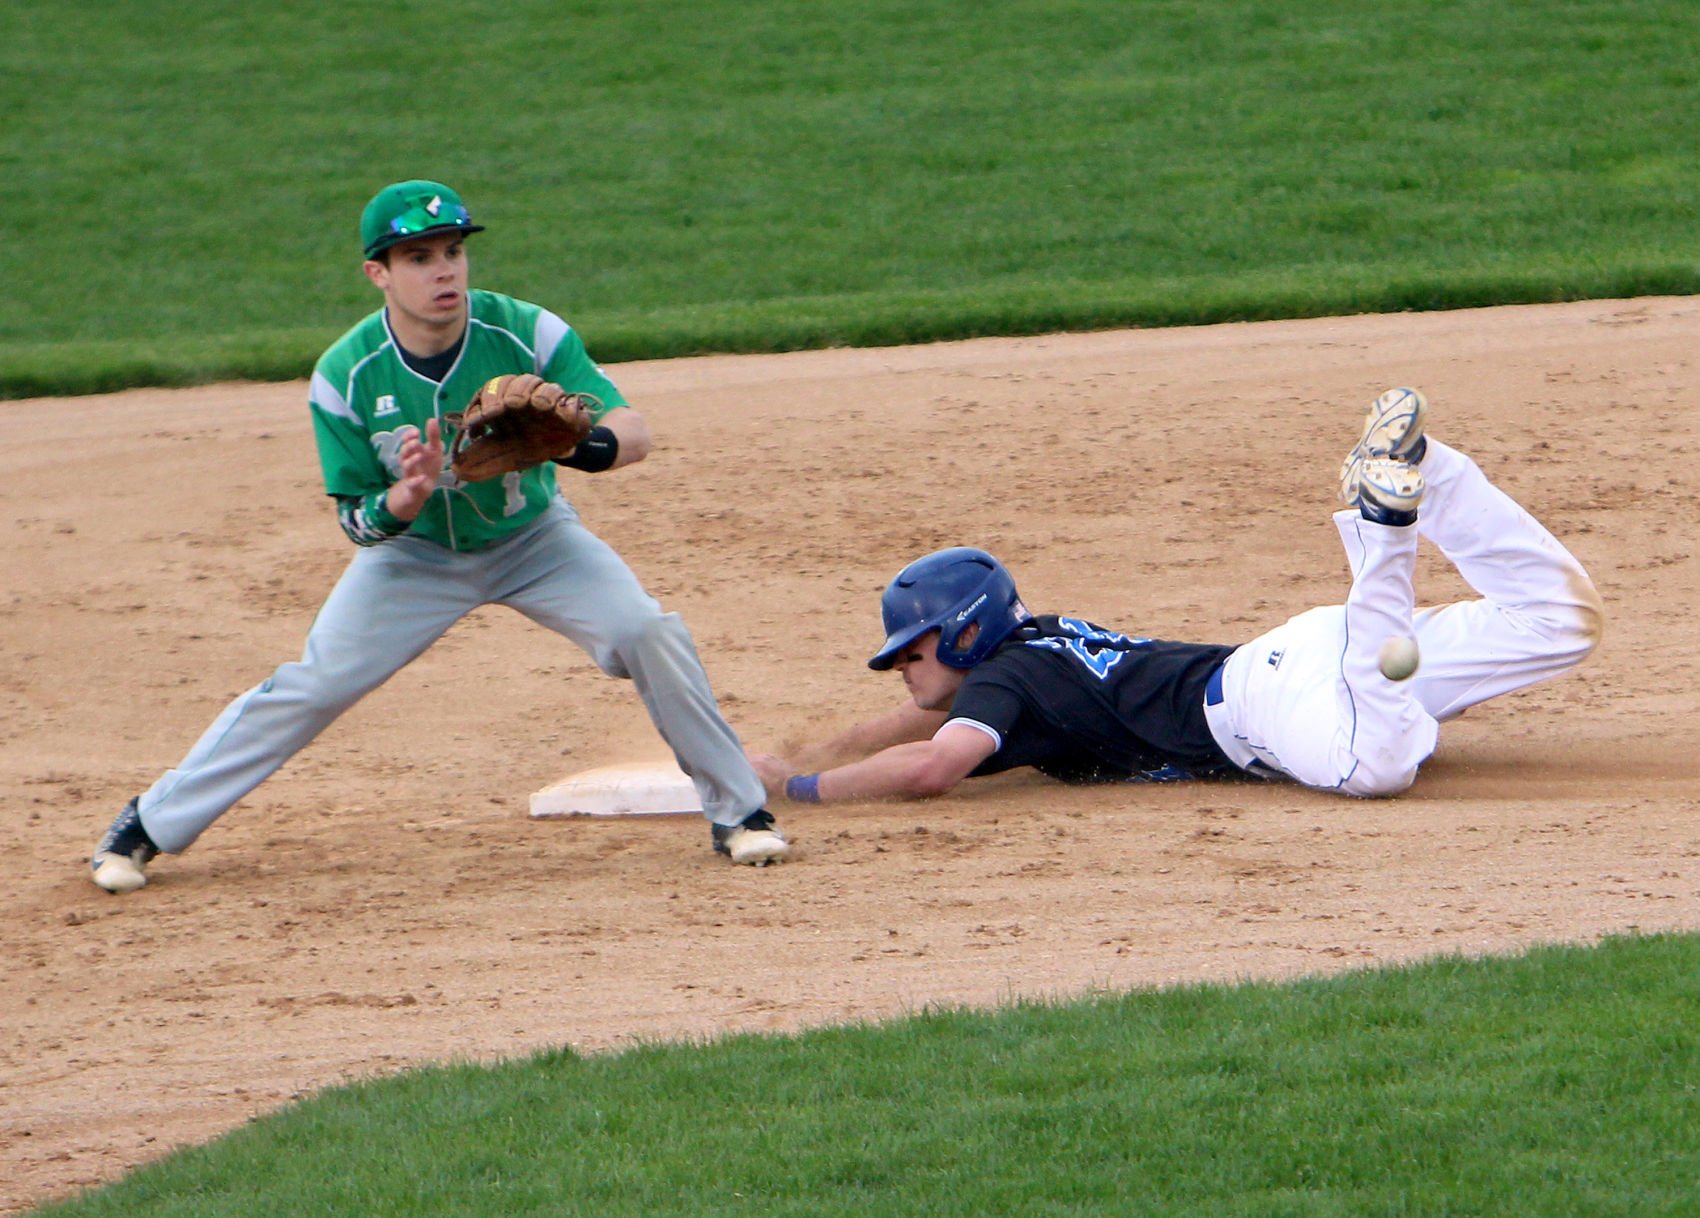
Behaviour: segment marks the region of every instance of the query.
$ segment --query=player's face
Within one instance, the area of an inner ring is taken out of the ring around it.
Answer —
[[[941,632],[934,630],[922,635],[898,653],[893,664],[901,673],[913,700],[918,707],[925,710],[948,710],[962,684],[967,672],[944,665],[936,656]]]
[[[463,237],[458,232],[420,238],[393,246],[387,263],[372,260],[365,263],[366,274],[384,292],[393,323],[444,332],[456,338],[465,323],[467,310],[468,264]]]

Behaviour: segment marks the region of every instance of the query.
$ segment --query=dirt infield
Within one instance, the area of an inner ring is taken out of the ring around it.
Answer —
[[[1071,612],[1148,635],[1234,643],[1345,590],[1344,564],[1328,516],[1333,475],[1365,400],[1389,384],[1418,384],[1432,397],[1435,433],[1465,449],[1578,553],[1607,601],[1605,643],[1579,674],[1475,710],[1443,731],[1440,750],[1408,797],[1365,804],[1272,784],[1067,789],[1030,774],[974,782],[927,805],[775,809],[799,846],[794,863],[757,872],[715,859],[700,819],[531,822],[526,795],[573,769],[665,756],[630,686],[600,676],[573,647],[507,611],[483,610],[365,702],[133,895],[115,899],[89,884],[85,855],[118,807],[176,760],[229,699],[292,657],[350,551],[321,492],[300,383],[0,404],[11,543],[4,584],[5,985],[0,988],[0,1214],[70,1193],[340,1080],[427,1062],[884,1017],[915,1008],[1215,979],[1285,976],[1626,931],[1700,927],[1700,716],[1696,705],[1700,300],[1681,298],[633,364],[611,370],[659,439],[647,463],[604,477],[564,476],[580,510],[692,629],[728,716],[754,749],[896,704],[902,684],[862,664],[879,639],[877,593],[906,559],[944,544],[979,543],[1006,559],[1035,610]],[[1430,603],[1464,594],[1456,576],[1425,555],[1419,593]],[[492,744],[506,753],[495,773],[473,763]]]

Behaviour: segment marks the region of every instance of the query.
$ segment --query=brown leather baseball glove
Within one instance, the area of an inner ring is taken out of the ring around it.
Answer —
[[[454,475],[463,481],[481,481],[532,467],[550,459],[567,455],[590,433],[600,401],[591,394],[568,392],[532,373],[493,377],[475,395],[464,411],[446,417],[456,429],[450,452]]]

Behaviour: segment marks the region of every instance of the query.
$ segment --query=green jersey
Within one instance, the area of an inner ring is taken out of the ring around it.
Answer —
[[[553,463],[479,482],[460,482],[446,463],[437,487],[414,522],[399,521],[384,506],[388,488],[401,477],[399,449],[410,434],[423,434],[427,420],[437,418],[447,443],[453,433],[443,416],[462,410],[481,386],[497,375],[533,373],[570,391],[590,393],[603,402],[596,419],[626,402],[616,387],[590,359],[579,336],[560,317],[538,306],[488,291],[469,291],[469,320],[460,353],[439,384],[405,363],[382,309],[358,323],[325,352],[316,365],[308,392],[326,492],[352,507],[343,526],[357,543],[370,546],[405,531],[453,550],[481,550],[531,523],[559,493]]]

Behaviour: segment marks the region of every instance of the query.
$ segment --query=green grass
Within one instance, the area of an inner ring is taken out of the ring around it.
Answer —
[[[1435,962],[1286,985],[1205,986],[977,1013],[936,1010],[882,1025],[639,1049],[595,1058],[554,1052],[488,1069],[453,1066],[335,1089],[42,1215],[213,1216],[617,1215],[1136,1215],[1247,1216],[1515,1215],[1519,1218],[1693,1214],[1700,1160],[1700,939],[1668,936],[1613,939],[1596,949],[1542,948],[1512,959]]]
[[[456,183],[490,231],[474,240],[476,282],[547,303],[579,325],[602,360],[1158,324],[1700,291],[1700,161],[1693,154],[1697,18],[1692,0],[980,0],[743,0],[738,4],[640,0],[403,0],[358,10],[320,0],[256,6],[209,0],[10,0],[0,7],[0,169],[8,231],[0,246],[0,397],[303,374],[324,345],[376,302],[357,269],[357,211],[384,181],[423,174]],[[1691,1215],[1700,1173],[1700,940],[1661,936],[1472,964],[1455,960],[1288,986],[1200,987],[990,1013],[930,1012],[886,1026],[429,1070],[333,1090],[47,1213],[58,1215],[967,1215]]]
[[[490,231],[473,243],[477,282],[551,305],[581,327],[599,359],[923,340],[977,335],[1696,291],[1700,163],[1692,154],[1698,19],[1691,0],[1280,0],[981,0],[745,0],[737,4],[642,0],[406,0],[359,11],[318,0],[254,7],[213,0],[12,0],[0,9],[0,156],[10,233],[0,248],[0,395],[302,374],[327,342],[377,302],[357,270],[357,211],[384,181],[424,174],[456,183]]]

